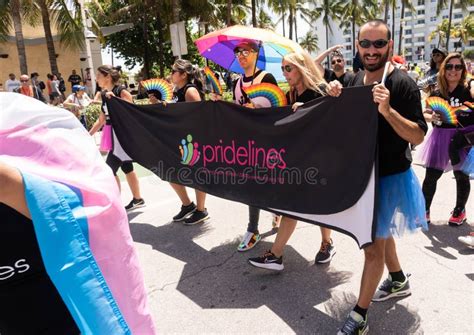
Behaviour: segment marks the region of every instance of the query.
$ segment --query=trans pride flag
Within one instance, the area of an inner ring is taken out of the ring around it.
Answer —
[[[100,155],[93,140],[74,116],[68,111],[48,106],[34,99],[13,93],[0,93],[0,161],[16,168],[20,171],[24,179],[26,200],[30,211],[42,257],[47,272],[82,334],[154,334],[155,330],[147,305],[145,288],[129,229],[127,217],[120,199],[119,191],[113,176]]]

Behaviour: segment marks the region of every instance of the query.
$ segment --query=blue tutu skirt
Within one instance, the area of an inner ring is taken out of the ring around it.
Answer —
[[[464,173],[470,176],[470,178],[474,178],[474,147],[472,147],[469,152],[469,153],[466,158],[465,161],[462,166],[461,169]]]
[[[404,172],[379,178],[379,185],[377,223],[376,238],[387,238],[391,236],[401,236],[407,229],[410,233],[420,228],[427,230],[428,227],[425,214],[425,200],[417,177],[411,168]]]

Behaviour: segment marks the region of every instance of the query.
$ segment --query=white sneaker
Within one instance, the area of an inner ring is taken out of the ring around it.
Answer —
[[[463,236],[459,236],[458,239],[459,241],[467,246],[472,249],[474,249],[474,232],[473,232],[469,234],[471,235]]]

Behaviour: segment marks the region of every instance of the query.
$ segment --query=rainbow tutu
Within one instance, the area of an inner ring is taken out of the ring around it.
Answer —
[[[376,238],[387,238],[391,236],[400,236],[407,230],[411,232],[421,229],[427,230],[428,227],[425,215],[425,201],[418,179],[411,168],[404,172],[393,175],[382,177],[379,180],[378,206]]]

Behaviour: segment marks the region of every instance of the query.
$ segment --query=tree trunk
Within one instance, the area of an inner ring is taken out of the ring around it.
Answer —
[[[355,28],[356,30],[355,23],[355,19],[356,18],[352,17],[352,49],[353,57],[356,53],[355,42]]]
[[[226,12],[227,18],[227,26],[231,26],[232,24],[232,10],[231,12],[232,6],[232,0],[228,0],[227,3],[227,14]]]
[[[384,22],[387,23],[388,23],[388,19],[389,7],[389,1],[387,0],[385,0],[385,4],[384,17]]]
[[[179,22],[179,15],[181,8],[180,4],[180,0],[173,0],[172,3],[172,9],[173,19],[173,23]]]
[[[149,49],[148,28],[148,23],[146,17],[146,15],[143,15],[143,27],[142,25],[143,32],[144,52],[144,73],[145,79],[149,79],[150,77],[150,56]]]
[[[295,41],[298,43],[297,25],[297,17],[296,8],[295,10],[294,21],[295,37]]]
[[[256,0],[252,0],[251,2],[252,16],[252,23],[253,27],[257,27],[256,9]]]
[[[282,17],[282,22],[283,36],[286,37],[285,28],[285,12],[283,12]]]
[[[290,7],[289,16],[289,39],[292,40],[293,38],[293,12],[291,8]]]
[[[159,64],[160,78],[164,78],[164,71],[165,67],[163,54],[164,52],[163,43],[164,45],[163,27],[161,18],[160,13],[161,15],[161,11],[159,12],[158,12],[156,17],[158,28],[158,60]]]
[[[449,42],[451,29],[452,15],[453,8],[454,4],[454,0],[452,0],[450,1],[449,18],[448,27],[446,39],[446,49],[449,53]]]
[[[21,74],[28,74],[27,63],[26,53],[23,34],[22,29],[21,17],[20,12],[20,0],[12,0],[11,3],[12,18],[15,31],[16,42],[17,48]]]
[[[392,35],[394,38],[395,34],[395,15],[396,7],[396,3],[393,3],[392,6]],[[393,48],[394,50],[395,48],[395,46],[393,46]],[[393,50],[392,49],[392,54],[393,52]]]
[[[327,23],[325,26],[326,30],[325,34],[326,40],[326,49],[330,48],[329,47],[329,26]],[[330,58],[329,60],[329,55],[328,53],[327,60],[327,67],[329,67]],[[324,74],[325,73],[321,74],[324,75]]]
[[[399,37],[398,54],[400,55],[402,54],[402,50],[403,32],[403,25],[405,4],[402,0],[401,14],[400,21],[400,32]]]
[[[41,10],[41,13],[46,42],[49,60],[51,69],[51,73],[56,74],[60,73],[57,64],[55,47],[52,35],[51,28],[48,6],[46,3],[46,0],[39,0],[38,3]]]

